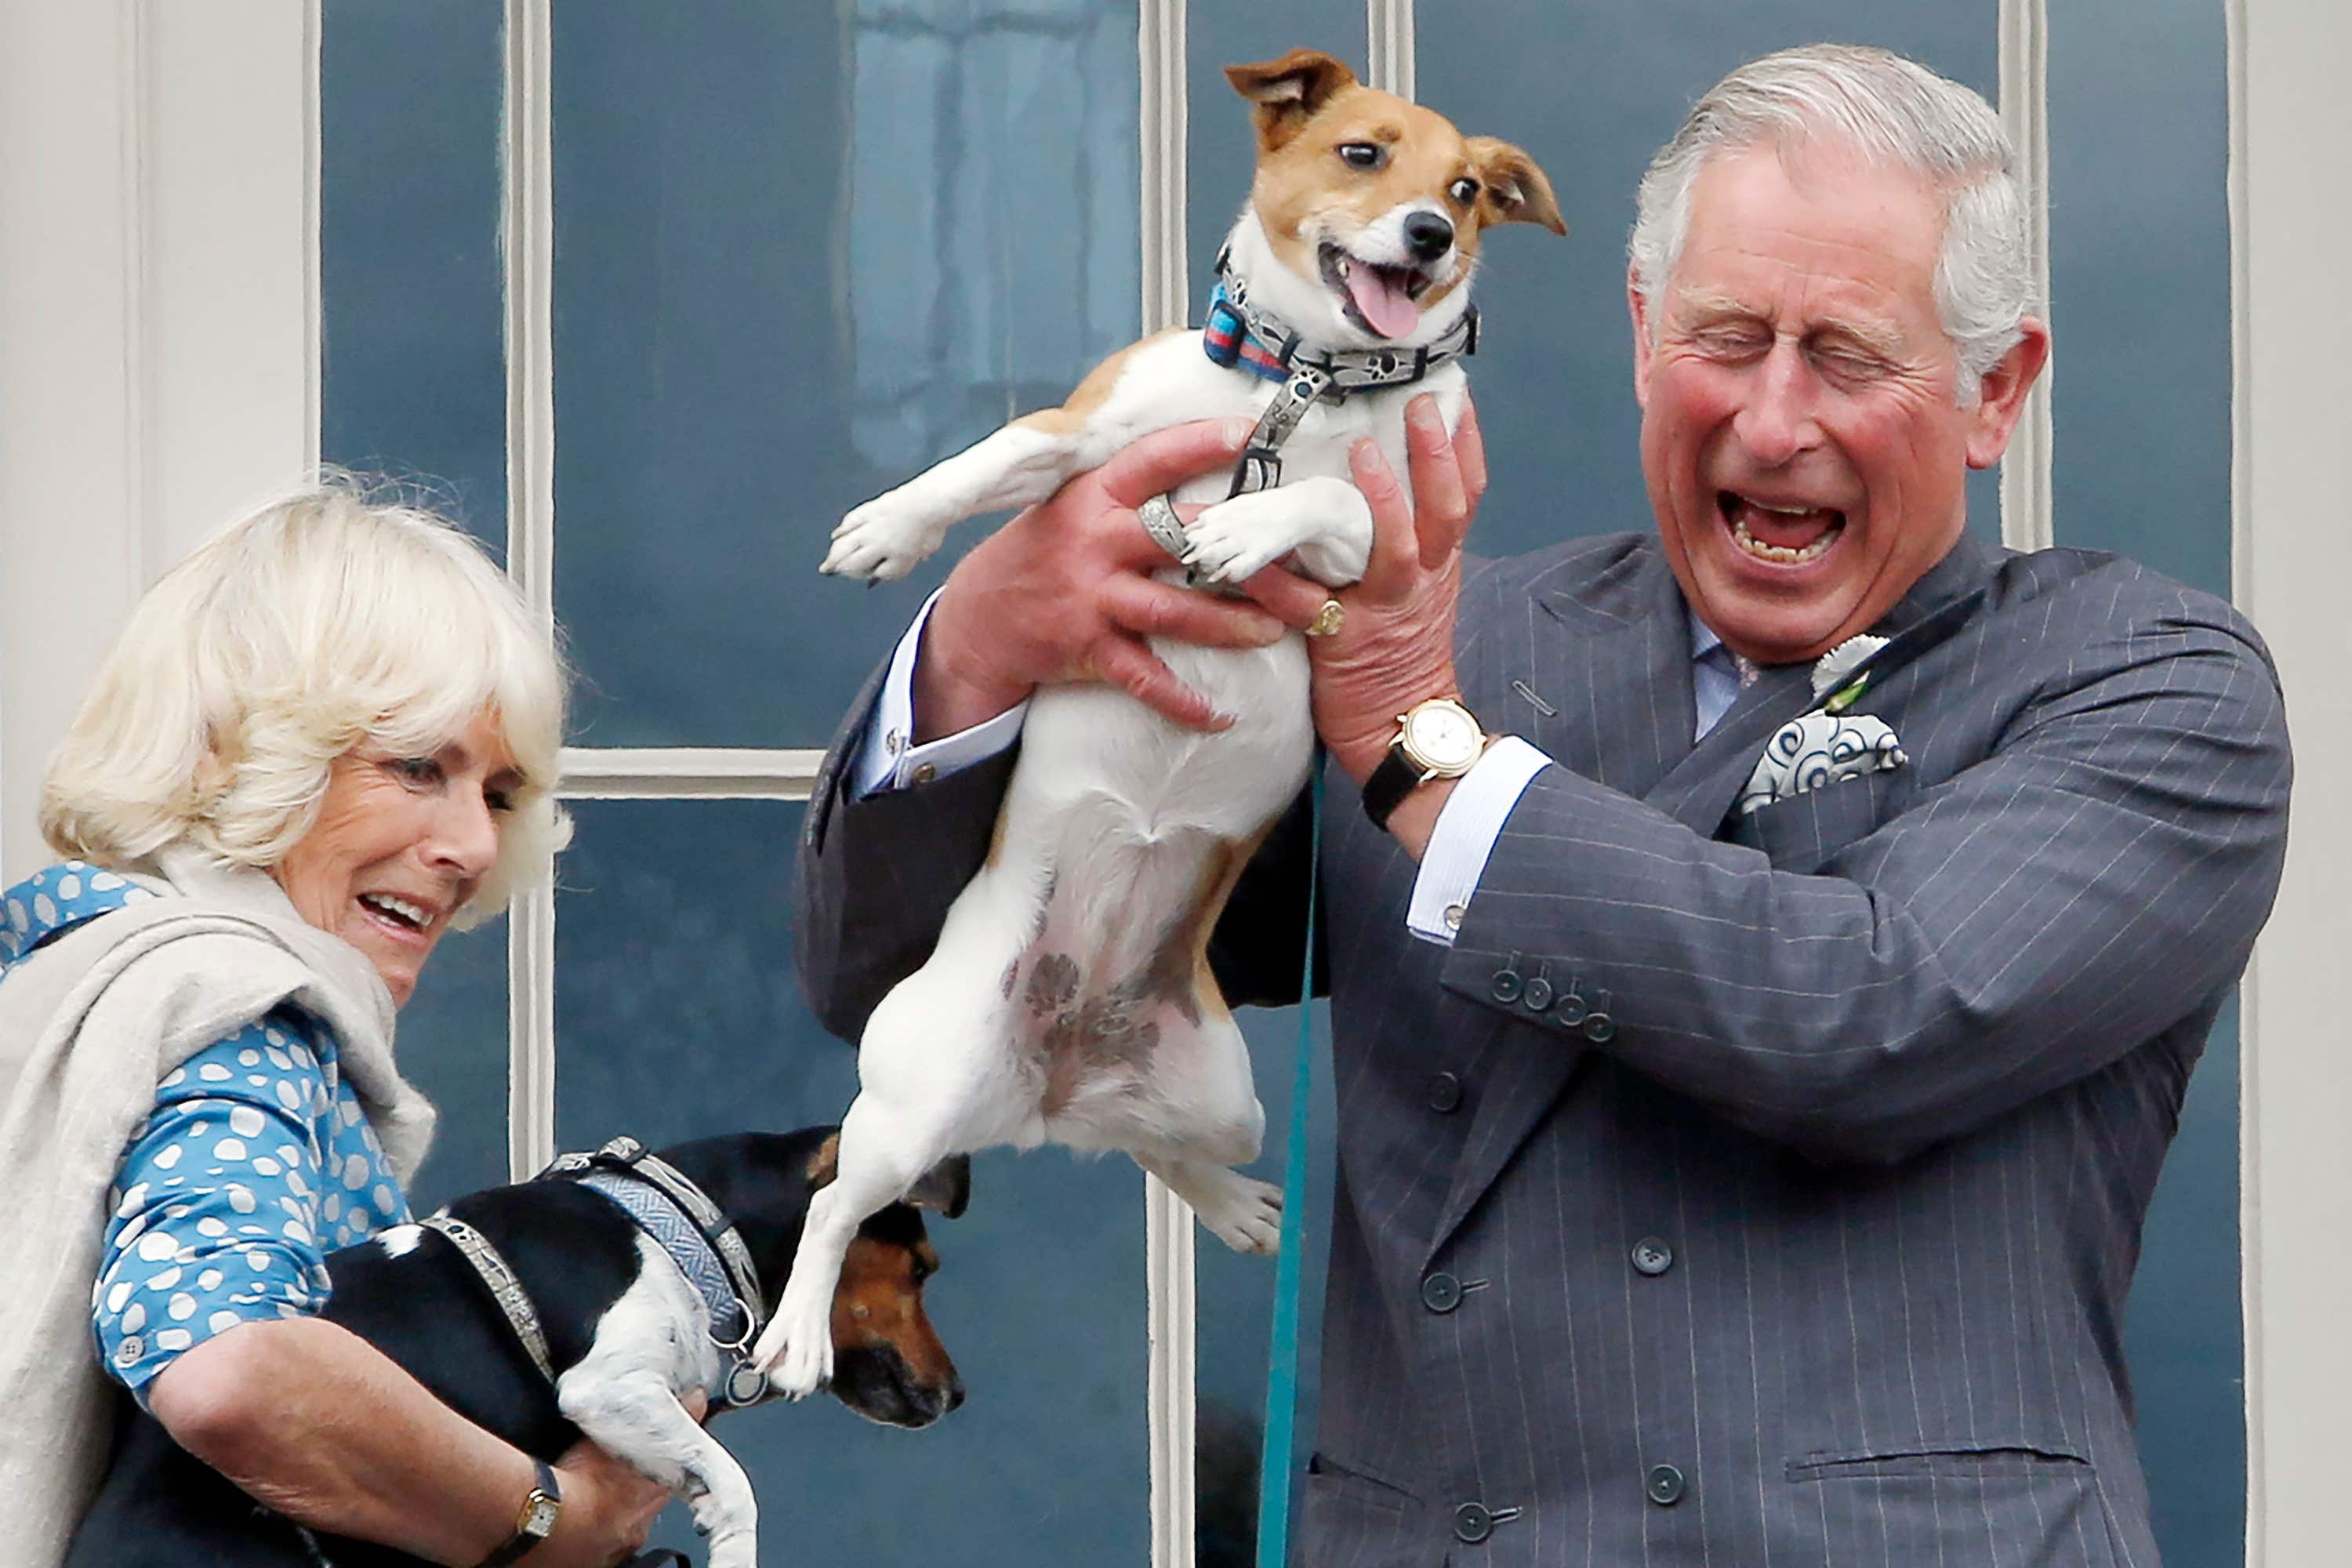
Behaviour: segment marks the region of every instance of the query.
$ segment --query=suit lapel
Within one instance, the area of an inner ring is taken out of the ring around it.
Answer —
[[[1536,609],[1515,622],[1505,606],[1492,619],[1514,628],[1516,637],[1487,633],[1464,639],[1464,679],[1475,712],[1504,712],[1516,721],[1499,726],[1524,736],[1563,766],[1629,794],[1647,791],[1690,752],[1695,724],[1688,623],[1672,573],[1653,543],[1648,542],[1583,582],[1547,589],[1545,578],[1528,584]],[[1563,1027],[1536,1039],[1522,1026],[1448,994],[1439,1005],[1462,1011],[1463,1027],[1482,1029],[1486,1037],[1470,1073],[1482,1088],[1432,1243],[1432,1252],[1458,1224],[1572,1078],[1589,1048],[1579,1035]],[[1542,712],[1514,684],[1527,686],[1552,712]],[[1582,563],[1562,562],[1558,575],[1568,576]]]
[[[1816,700],[1811,689],[1811,663],[1769,668],[1738,698],[1717,726],[1643,798],[1704,837],[1716,837],[1738,793],[1749,778],[1764,744],[1780,727],[1811,707]],[[1952,635],[1969,620],[1983,602],[1983,582],[1993,563],[1966,534],[1872,630],[1890,641],[1858,669],[1880,679]]]
[[[1628,571],[1602,575],[1584,591],[1546,593],[1533,584],[1536,600],[1559,625],[1549,629],[1532,620],[1534,644],[1520,656],[1529,668],[1548,668],[1539,647],[1547,634],[1559,645],[1560,698],[1537,688],[1559,711],[1528,736],[1559,763],[1667,811],[1704,837],[1714,837],[1767,737],[1811,701],[1810,663],[1767,669],[1696,747],[1687,612],[1662,554],[1651,549],[1633,552]],[[1475,1014],[1487,1037],[1472,1075],[1480,1087],[1475,1113],[1423,1263],[1426,1268],[1570,1082],[1590,1047],[1564,1027],[1543,1034],[1449,994],[1440,1005]],[[1980,607],[1991,558],[1966,536],[1874,630],[1891,641],[1866,667],[1883,674],[1952,635]],[[1471,662],[1486,684],[1473,702],[1510,697],[1510,672],[1483,656]],[[1580,725],[1573,700],[1589,700],[1592,719]]]

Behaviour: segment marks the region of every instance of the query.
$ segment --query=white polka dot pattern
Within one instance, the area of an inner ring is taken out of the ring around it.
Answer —
[[[283,1012],[198,1052],[159,1085],[156,1110],[127,1149],[111,1198],[102,1270],[93,1298],[93,1321],[104,1370],[141,1394],[157,1372],[188,1348],[242,1322],[308,1314],[325,1298],[325,1252],[369,1237],[380,1224],[407,1221],[408,1211],[371,1137],[354,1093],[322,1064],[308,1021]]]

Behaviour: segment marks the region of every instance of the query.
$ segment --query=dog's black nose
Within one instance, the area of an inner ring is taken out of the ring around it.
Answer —
[[[965,1399],[965,1389],[959,1377],[951,1374],[950,1381],[946,1392],[945,1404],[943,1414],[959,1408]]]
[[[1432,260],[1441,256],[1453,245],[1454,231],[1453,226],[1445,217],[1434,213],[1423,211],[1411,214],[1404,222],[1404,237],[1411,249],[1420,260]]]

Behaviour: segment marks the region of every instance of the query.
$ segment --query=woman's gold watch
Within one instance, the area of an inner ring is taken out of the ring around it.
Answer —
[[[534,1459],[536,1481],[520,1510],[514,1532],[507,1542],[482,1561],[478,1568],[504,1568],[543,1542],[555,1527],[561,1510],[561,1497],[553,1468],[543,1459]]]

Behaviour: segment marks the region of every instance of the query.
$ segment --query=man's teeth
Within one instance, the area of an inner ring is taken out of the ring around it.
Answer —
[[[429,916],[423,908],[391,895],[380,893],[363,893],[359,896],[362,902],[381,912],[389,914],[404,924],[421,931],[429,923]]]
[[[1736,541],[1744,551],[1760,559],[1780,563],[1800,563],[1818,559],[1835,541],[1843,530],[1843,520],[1834,521],[1815,539],[1804,546],[1796,548],[1774,545],[1756,539],[1751,533],[1744,518],[1735,520],[1733,531]],[[1804,515],[1801,512],[1790,513],[1780,509],[1759,507],[1763,510],[1779,512],[1782,515]]]

